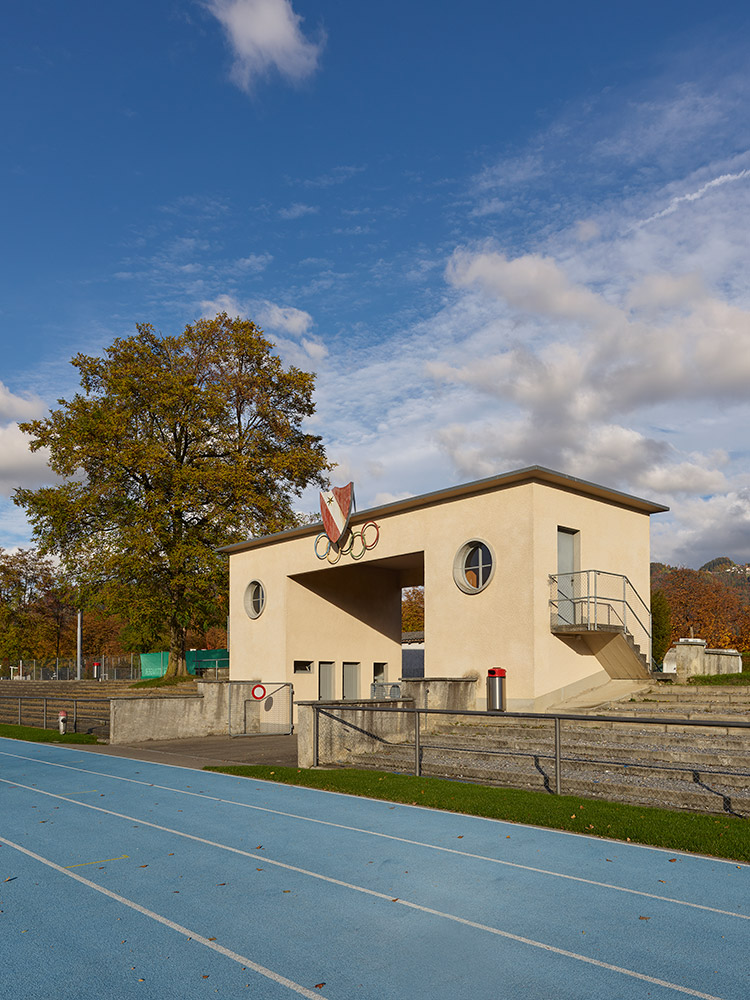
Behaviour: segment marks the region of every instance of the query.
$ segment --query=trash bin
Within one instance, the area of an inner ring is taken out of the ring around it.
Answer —
[[[506,670],[502,668],[490,668],[488,672],[486,683],[487,691],[487,710],[492,711],[506,711],[506,692],[505,688],[506,678]]]

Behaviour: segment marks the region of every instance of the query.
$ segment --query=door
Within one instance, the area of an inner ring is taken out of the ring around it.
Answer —
[[[334,700],[335,692],[334,663],[327,661],[319,661],[319,700],[326,701]]]
[[[343,662],[342,693],[343,700],[355,700],[359,698],[359,681],[360,663],[356,662]]]
[[[578,532],[568,529],[558,528],[557,535],[557,605],[558,623],[564,625],[576,625],[576,606],[575,602],[576,590],[576,574],[577,538]]]

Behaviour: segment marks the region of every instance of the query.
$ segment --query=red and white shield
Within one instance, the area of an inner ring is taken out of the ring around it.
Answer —
[[[352,512],[355,508],[354,491],[354,484],[351,482],[343,487],[335,487],[329,492],[320,492],[320,506],[323,525],[327,536],[335,546],[345,532]]]

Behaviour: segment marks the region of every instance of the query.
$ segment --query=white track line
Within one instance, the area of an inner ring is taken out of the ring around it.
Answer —
[[[290,871],[405,907],[495,935],[509,940],[617,973],[703,1000],[722,1000],[722,998],[564,949],[406,900],[281,862],[153,823],[47,792],[42,794],[123,819],[253,859]],[[188,936],[195,936],[185,928],[64,868],[0,836],[0,843],[4,843],[120,902]],[[317,996],[299,985],[285,979],[203,937],[197,936],[197,940],[269,977],[273,978],[308,997]],[[32,792],[41,790],[29,788]]]
[[[367,835],[491,863],[611,890],[727,916],[750,920],[750,914],[739,913],[631,888],[522,864],[447,847],[329,821],[222,798],[199,792],[193,792],[131,778],[94,771],[78,767],[0,752],[5,755],[34,762],[127,782],[239,807]]]
[[[192,930],[176,923],[161,915],[86,878],[58,865],[52,861],[37,854],[28,849],[0,836],[0,843],[16,850],[60,873],[128,907],[205,946],[279,984],[305,997],[317,1000],[322,996],[319,991],[315,992],[207,938]]]

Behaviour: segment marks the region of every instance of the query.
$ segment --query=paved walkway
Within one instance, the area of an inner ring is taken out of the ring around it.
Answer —
[[[286,766],[297,766],[297,735],[267,736],[212,736],[174,740],[157,740],[141,743],[110,745],[76,745],[82,751],[192,768],[201,769],[205,766],[247,764],[260,764]]]

